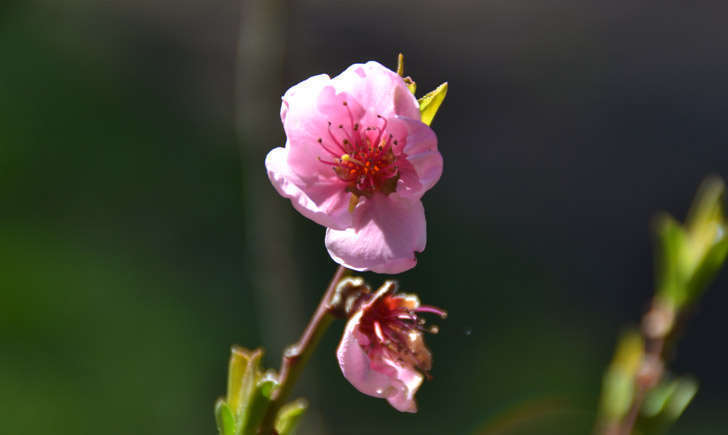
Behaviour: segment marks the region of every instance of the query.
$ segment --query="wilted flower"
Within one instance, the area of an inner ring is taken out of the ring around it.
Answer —
[[[429,377],[432,360],[431,354],[424,344],[423,331],[438,332],[436,327],[426,327],[423,319],[418,317],[418,313],[427,312],[436,314],[444,318],[447,312],[435,307],[421,305],[417,296],[408,294],[396,294],[397,286],[394,281],[388,281],[374,294],[363,294],[359,306],[355,308],[348,322],[337,351],[337,357],[344,376],[356,388],[363,393],[371,396],[385,398],[396,409],[403,412],[417,412],[414,396],[424,377]]]
[[[283,97],[281,117],[287,138],[285,148],[275,148],[266,157],[266,168],[271,182],[282,196],[291,199],[293,205],[300,213],[327,228],[325,242],[332,259],[351,269],[395,274],[410,269],[416,264],[415,252],[423,252],[426,242],[426,227],[424,209],[419,198],[439,180],[442,170],[442,158],[437,149],[437,139],[433,131],[421,121],[418,103],[400,76],[376,62],[355,64],[333,79],[326,75],[314,76],[290,88]]]

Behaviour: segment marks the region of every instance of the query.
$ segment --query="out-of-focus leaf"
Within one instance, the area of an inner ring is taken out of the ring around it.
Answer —
[[[676,381],[677,386],[665,407],[665,413],[667,417],[674,421],[679,418],[697,393],[698,389],[698,383],[695,379],[689,378],[681,378]]]
[[[602,418],[607,421],[615,421],[621,419],[628,411],[632,402],[634,390],[634,378],[640,366],[644,351],[644,345],[641,335],[635,331],[630,331],[623,336],[618,343],[615,355],[604,377],[601,401],[601,408]]]
[[[723,266],[728,254],[728,239],[725,235],[726,229],[720,228],[722,239],[712,246],[707,252],[703,258],[699,266],[696,270],[687,284],[690,295],[690,300],[693,300],[701,295],[704,290],[712,281]]]
[[[719,221],[723,221],[723,200],[725,193],[725,185],[722,179],[716,176],[712,176],[705,179],[699,188],[686,220],[686,226],[689,232],[693,232],[700,231],[700,227],[712,222]]]
[[[667,379],[662,381],[659,385],[648,392],[641,410],[640,417],[637,424],[640,433],[646,435],[655,435],[664,433],[670,428],[685,410],[697,392],[698,388],[697,382],[691,378],[680,378],[676,379]]]
[[[693,302],[700,296],[722,267],[728,254],[728,228],[723,209],[725,185],[719,178],[709,178],[701,185],[689,212],[686,223],[683,227],[668,215],[658,216],[656,228],[658,240],[657,269],[656,273],[658,297],[678,308]]]
[[[298,399],[290,403],[289,403],[282,407],[278,414],[275,425],[276,431],[281,435],[293,435],[300,420],[308,405],[304,399]]]
[[[666,301],[671,305],[678,306],[687,299],[687,292],[683,283],[682,257],[687,241],[687,234],[680,224],[667,214],[661,214],[656,219],[657,246],[656,275],[658,297]]]
[[[704,181],[699,189],[686,221],[686,226],[689,238],[685,260],[687,271],[686,285],[691,300],[700,296],[705,288],[712,280],[722,266],[728,253],[728,224],[725,219],[724,208],[725,185],[721,179],[713,176]]]
[[[667,382],[663,382],[648,392],[641,410],[642,415],[648,418],[651,418],[656,416],[664,410],[665,406],[670,398],[674,393],[678,383],[674,381],[669,381]]]
[[[445,82],[432,91],[423,96],[418,100],[421,117],[421,121],[426,124],[430,125],[446,96],[449,83]]]
[[[234,435],[235,431],[235,420],[231,410],[222,398],[221,398],[216,402],[215,411],[216,422],[219,435]]]

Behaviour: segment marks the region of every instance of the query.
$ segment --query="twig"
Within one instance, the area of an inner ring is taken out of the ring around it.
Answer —
[[[286,349],[283,355],[280,372],[278,379],[279,385],[274,394],[263,420],[259,433],[263,435],[273,434],[275,419],[280,408],[284,403],[313,351],[326,330],[334,318],[331,314],[329,304],[339,282],[343,277],[347,269],[343,266],[339,266],[317,308],[298,342]]]
[[[642,320],[642,333],[644,340],[644,352],[640,366],[635,379],[635,393],[629,411],[619,423],[619,429],[613,432],[619,435],[631,435],[648,391],[657,385],[662,378],[664,365],[663,353],[667,336],[673,331],[675,314],[672,308],[655,300],[650,309],[644,316]]]

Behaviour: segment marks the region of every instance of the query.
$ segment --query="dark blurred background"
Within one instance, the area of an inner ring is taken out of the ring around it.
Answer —
[[[312,406],[301,428],[301,434],[587,434],[594,420],[602,374],[621,330],[638,320],[653,290],[650,218],[662,208],[682,219],[701,178],[712,172],[728,177],[728,33],[725,3],[648,2],[502,1],[453,0],[429,4],[414,1],[220,0],[4,1],[0,6],[0,423],[7,434],[213,434],[213,400],[224,393],[229,345],[267,346],[266,365],[277,368],[283,345],[296,339],[335,267],[323,247],[324,229],[298,215],[269,185],[262,165],[265,152],[285,141],[278,117],[280,97],[288,87],[316,73],[338,74],[351,63],[373,59],[392,67],[400,50],[421,94],[448,80],[451,91],[434,124],[445,161],[444,178],[424,198],[428,221],[428,246],[416,268],[398,277],[404,289],[419,292],[424,301],[450,310],[439,335],[428,338],[435,357],[434,378],[420,389],[418,415],[399,414],[382,401],[361,395],[339,374],[334,353],[343,323],[332,326],[297,391],[311,398]],[[714,434],[728,431],[728,353],[724,346],[728,273],[721,274],[686,327],[672,368],[698,377],[701,389],[672,434]],[[387,278],[368,274],[373,285]]]

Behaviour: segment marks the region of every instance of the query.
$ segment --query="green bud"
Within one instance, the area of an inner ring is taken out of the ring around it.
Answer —
[[[221,435],[255,435],[262,420],[278,384],[275,373],[271,372],[263,373],[260,366],[260,362],[263,355],[263,349],[250,350],[236,346],[232,346],[229,367],[227,400],[220,399],[216,405],[216,418]]]

